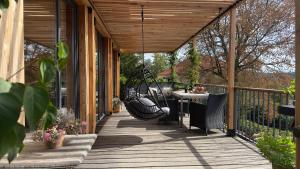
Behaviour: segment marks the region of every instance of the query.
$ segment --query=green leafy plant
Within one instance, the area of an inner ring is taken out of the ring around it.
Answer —
[[[200,68],[201,60],[200,56],[197,50],[194,48],[192,43],[189,43],[188,45],[188,49],[186,53],[187,58],[190,60],[191,64],[191,65],[188,71],[188,76],[190,83],[191,87],[192,86],[195,84],[199,83],[200,72]]]
[[[12,83],[8,81],[10,79],[0,79],[0,149],[0,159],[4,157],[7,153],[7,160],[10,162],[15,158],[17,154],[21,152],[24,146],[23,141],[25,137],[25,127],[17,122],[21,111],[25,110],[25,115],[31,129],[35,129],[39,124],[43,130],[47,129],[56,119],[57,108],[50,102],[48,91],[48,87],[55,77],[55,73],[61,69],[63,69],[66,63],[68,52],[67,45],[62,42],[57,43],[58,55],[58,63],[54,62],[52,58],[43,58],[39,60],[40,70],[40,80],[37,82],[32,84]]]
[[[9,6],[9,0],[1,0],[0,3],[0,9],[7,9]]]
[[[171,69],[170,82],[175,82],[179,79],[178,78],[176,71],[176,65],[178,61],[178,52],[176,51],[168,54],[169,56],[169,60],[168,58],[169,64]]]
[[[257,140],[257,146],[260,150],[264,157],[265,157],[275,166],[279,168],[288,169],[294,169],[295,167],[296,148],[295,144],[290,136],[279,136],[273,137],[271,134],[267,133],[262,133],[261,138],[260,136]]]
[[[295,90],[296,92],[295,85],[295,79],[290,82],[290,86],[286,88],[284,88],[284,90],[285,92],[290,94],[291,96],[295,96]]]

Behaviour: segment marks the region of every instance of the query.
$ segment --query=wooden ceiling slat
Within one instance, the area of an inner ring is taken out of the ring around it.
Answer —
[[[144,25],[145,29],[145,50],[149,52],[162,51],[168,52],[174,50],[184,42],[217,17],[220,13],[220,8],[223,12],[225,10],[238,1],[236,0],[90,0],[105,24],[112,37],[122,51],[133,52],[141,52],[142,49],[141,44],[141,20],[140,15],[141,9],[141,5],[144,5],[144,11],[145,21]]]

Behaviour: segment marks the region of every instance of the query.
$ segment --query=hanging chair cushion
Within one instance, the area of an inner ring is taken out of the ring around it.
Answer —
[[[154,102],[147,98],[137,98],[128,102],[126,107],[130,113],[141,117],[139,118],[148,117],[153,117],[159,118],[157,117],[168,115],[170,111],[169,107],[163,107],[160,109]]]

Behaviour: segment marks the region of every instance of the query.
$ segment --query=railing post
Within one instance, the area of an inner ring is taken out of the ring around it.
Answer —
[[[296,14],[296,54],[296,94],[296,101],[295,121],[295,126],[298,127],[299,127],[300,123],[300,2],[299,0],[295,0]],[[300,169],[300,138],[296,138],[296,168],[299,169]]]
[[[235,123],[234,117],[235,119],[234,110],[235,112],[234,103],[234,97],[235,97],[234,93],[234,89],[235,69],[235,57],[236,37],[236,8],[232,8],[230,11],[230,29],[229,50],[229,54],[227,58],[227,69],[228,91],[228,101],[227,120],[227,135],[230,136],[235,136],[235,128],[234,121]]]

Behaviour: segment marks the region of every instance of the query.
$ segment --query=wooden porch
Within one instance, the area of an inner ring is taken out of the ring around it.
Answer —
[[[186,169],[190,168],[207,169],[239,169],[243,168],[252,169],[271,169],[271,164],[258,153],[256,148],[251,144],[237,137],[234,138],[225,136],[224,133],[218,130],[213,130],[208,136],[204,136],[198,129],[194,128],[188,131],[188,116],[184,120],[184,128],[180,129],[177,123],[160,124],[156,121],[150,121],[146,122],[134,119],[130,116],[128,112],[124,111],[110,116],[104,123],[98,126],[99,130],[98,137],[91,151],[82,164],[76,168],[182,168]]]

